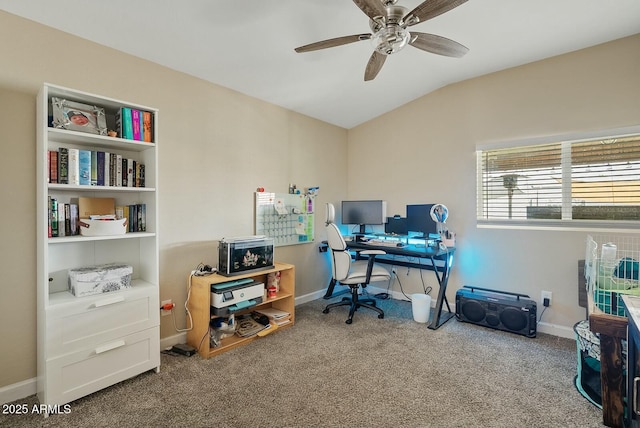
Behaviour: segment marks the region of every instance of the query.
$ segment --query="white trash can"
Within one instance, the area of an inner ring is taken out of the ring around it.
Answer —
[[[411,296],[413,317],[416,322],[421,323],[427,323],[429,319],[431,304],[431,296],[421,293],[411,294]]]

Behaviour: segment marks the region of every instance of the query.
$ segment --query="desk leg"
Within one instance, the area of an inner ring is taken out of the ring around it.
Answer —
[[[432,321],[428,328],[434,330],[438,328],[456,315],[452,312],[446,297],[446,291],[451,265],[453,261],[453,255],[451,254],[446,257],[442,270],[442,274],[438,276],[438,270],[436,267],[435,261],[433,257],[431,259],[434,269],[435,274],[439,284],[439,290],[436,302],[435,312],[433,316]],[[446,304],[448,312],[442,313],[442,308],[444,302]]]

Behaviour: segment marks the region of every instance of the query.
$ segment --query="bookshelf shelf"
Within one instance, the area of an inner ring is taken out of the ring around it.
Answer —
[[[261,309],[274,308],[287,312],[291,314],[291,321],[286,324],[265,332],[269,334],[293,326],[295,321],[295,267],[290,264],[276,262],[274,268],[267,270],[228,277],[217,274],[206,276],[191,276],[190,281],[190,295],[188,306],[193,322],[193,328],[187,332],[187,343],[195,348],[202,358],[209,358],[243,345],[247,344],[256,339],[261,339],[260,334],[245,338],[235,335],[221,339],[221,345],[217,347],[210,346],[209,335],[209,321],[216,317],[211,315],[211,285],[234,281],[246,278],[251,278],[257,281],[267,283],[267,277],[269,273],[280,272],[280,290],[276,297],[267,298],[265,293],[262,303],[237,313],[239,315]]]
[[[157,190],[153,187],[127,187],[105,186],[76,185],[65,184],[49,183],[47,188],[51,191],[74,192],[114,192],[118,193],[123,192],[148,192],[153,193]]]
[[[151,238],[155,238],[156,234],[152,232],[132,232],[127,234],[117,235],[95,236],[85,236],[77,235],[65,237],[48,238],[48,244],[52,244],[75,243],[95,241],[113,240],[130,239]]]
[[[157,149],[158,111],[152,108],[45,83],[38,94],[37,105],[37,290],[37,392],[40,403],[50,408],[72,401],[148,370],[158,371],[160,365],[159,322],[159,246],[157,233]],[[61,204],[75,205],[80,197],[113,197],[117,207],[144,203],[146,210],[146,232],[134,232],[108,236],[85,236],[68,234],[66,229],[64,236],[50,236],[51,199]],[[116,185],[82,185],[51,182],[51,152],[60,152],[61,148],[107,152],[145,165],[144,187]],[[52,127],[53,97],[103,109],[107,129],[118,129],[116,115],[125,107],[151,113],[152,143]],[[118,263],[132,266],[131,288],[76,298],[69,290],[68,269]],[[63,373],[74,373],[71,378]]]
[[[132,151],[138,151],[138,152],[155,149],[156,143],[142,142],[114,137],[84,133],[80,133],[76,131],[48,127],[47,131],[49,139],[58,143],[70,145],[78,144],[82,146],[88,145],[105,148],[115,148]]]

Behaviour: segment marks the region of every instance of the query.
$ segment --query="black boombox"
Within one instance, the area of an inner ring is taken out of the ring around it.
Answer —
[[[456,292],[456,316],[459,321],[467,322],[531,337],[536,337],[537,313],[537,306],[535,301],[529,299],[527,295],[506,292],[470,286],[466,286]]]

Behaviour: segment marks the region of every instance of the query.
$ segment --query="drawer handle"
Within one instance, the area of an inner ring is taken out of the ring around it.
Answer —
[[[97,308],[117,303],[122,302],[125,300],[124,296],[119,296],[117,297],[112,299],[97,301],[99,302],[94,303],[94,307]]]
[[[126,345],[126,342],[122,340],[96,348],[95,351],[96,354],[100,354]]]

